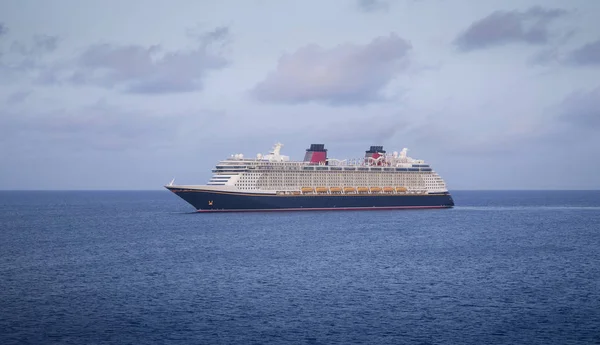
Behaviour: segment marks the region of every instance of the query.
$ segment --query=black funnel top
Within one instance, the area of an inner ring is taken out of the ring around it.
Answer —
[[[385,152],[387,151],[383,150],[383,146],[370,146],[370,149],[365,152],[368,153],[377,153],[375,152],[383,153],[387,153]]]

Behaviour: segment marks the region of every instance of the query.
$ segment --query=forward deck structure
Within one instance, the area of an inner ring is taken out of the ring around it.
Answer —
[[[430,208],[446,208],[453,207],[454,203],[443,179],[426,162],[408,157],[406,148],[399,153],[386,154],[382,146],[371,146],[360,159],[340,160],[327,157],[327,151],[322,144],[312,144],[301,161],[294,161],[281,154],[282,144],[278,143],[268,155],[257,154],[255,158],[245,158],[243,154],[236,154],[218,163],[213,171],[213,175],[206,185],[176,185],[172,182],[165,187],[189,203],[199,212],[322,210],[362,210]]]

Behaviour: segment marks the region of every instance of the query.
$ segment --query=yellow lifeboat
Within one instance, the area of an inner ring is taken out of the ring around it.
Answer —
[[[360,193],[367,193],[369,190],[369,188],[367,187],[357,187],[357,191]]]
[[[342,188],[340,187],[331,187],[330,190],[332,193],[340,193],[342,190]]]
[[[302,193],[310,193],[314,192],[314,188],[310,187],[302,187],[301,189]]]
[[[382,192],[380,191],[383,190],[379,187],[372,187],[370,188],[371,192],[376,193]]]
[[[328,192],[328,188],[326,187],[316,187],[316,192],[319,193],[326,193]]]
[[[396,191],[398,192],[402,192],[403,193],[407,191],[407,188],[405,187],[396,187]]]
[[[356,192],[356,188],[352,187],[344,187],[344,193],[354,193]]]
[[[292,191],[292,195],[298,195],[301,193],[298,191]]]
[[[383,190],[385,193],[390,193],[394,192],[394,188],[392,187],[384,187]]]

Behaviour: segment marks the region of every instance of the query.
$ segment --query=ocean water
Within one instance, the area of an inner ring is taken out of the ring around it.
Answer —
[[[190,206],[168,191],[136,192],[0,192],[0,344],[600,344],[600,191],[458,191],[453,193],[457,208],[444,210],[362,211],[213,214],[195,214]]]

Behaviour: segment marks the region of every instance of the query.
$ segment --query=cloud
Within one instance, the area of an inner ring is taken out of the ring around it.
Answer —
[[[439,151],[454,154],[480,155],[491,154],[513,154],[521,152],[525,149],[555,150],[562,146],[580,145],[588,139],[597,140],[600,127],[600,86],[588,92],[573,92],[558,104],[550,105],[536,114],[524,113],[518,116],[497,118],[489,123],[474,119],[469,127],[461,126],[459,122],[441,118],[431,120],[420,126],[416,126],[405,132],[403,136],[414,137],[418,146],[426,147],[431,146],[436,147]],[[494,111],[490,109],[489,115],[496,117]],[[518,101],[517,97],[512,101]]]
[[[46,56],[58,49],[59,37],[47,35],[35,35],[29,43],[13,41],[9,50],[0,62],[0,78],[4,81],[13,81],[27,77],[43,84],[61,84],[66,82],[78,85],[86,84],[100,86],[108,89],[115,88],[131,93],[170,93],[196,91],[203,88],[202,81],[210,71],[223,68],[229,65],[230,61],[224,56],[223,51],[230,42],[229,28],[221,27],[212,31],[199,33],[187,33],[195,41],[195,47],[187,50],[166,50],[159,46],[98,44],[87,47],[75,60],[69,59],[47,60]]]
[[[543,44],[547,42],[550,36],[548,28],[550,22],[568,13],[562,9],[547,9],[537,6],[531,8],[524,12],[518,11],[496,11],[487,16],[473,23],[455,39],[454,43],[461,51],[468,51],[511,43]]]
[[[576,92],[571,94],[564,99],[561,105],[561,120],[572,124],[584,129],[594,130],[595,131],[600,130],[600,86],[588,92]]]
[[[60,41],[57,36],[45,35],[34,35],[29,42],[25,41],[12,41],[8,50],[3,54],[0,53],[0,82],[9,83],[31,76],[31,73],[37,73],[43,71],[46,67],[46,57],[56,51]],[[7,29],[0,24],[0,31],[7,32]]]
[[[223,68],[229,65],[229,60],[222,55],[218,48],[212,49],[228,40],[229,32],[227,28],[217,28],[217,29],[199,36],[197,46],[190,50],[165,51],[159,46],[123,45],[101,44],[91,46],[83,52],[77,61],[77,69],[70,75],[69,80],[75,83],[90,84],[108,88],[116,87],[130,93],[171,93],[195,91],[202,89],[202,81],[210,71]],[[56,79],[51,75],[46,75],[46,80]]]
[[[357,0],[357,5],[361,11],[365,12],[386,11],[389,9],[389,4],[387,1],[381,0]]]
[[[415,127],[405,134],[419,147],[433,149],[441,153],[479,156],[515,153],[527,148],[533,149],[537,147],[548,146],[556,136],[557,129],[554,120],[544,123],[534,120],[525,119],[521,122],[513,120],[511,124],[494,128],[480,128],[475,132],[472,127],[458,128],[449,124],[439,123],[430,123]]]
[[[314,44],[303,47],[291,54],[286,54],[280,58],[276,70],[271,73],[251,90],[252,95],[259,100],[265,102],[294,104],[312,102],[316,102],[334,105],[351,104],[364,104],[382,100],[381,90],[406,67],[411,44],[394,33],[390,35],[376,38],[366,45],[344,44],[328,49]]]
[[[528,63],[532,65],[547,65],[553,63],[559,63],[562,61],[562,57],[558,48],[556,47],[551,47],[553,48],[543,49],[537,52],[528,59]]]
[[[588,43],[570,53],[567,59],[567,62],[574,65],[584,66],[595,65],[600,65],[600,38],[598,40]]]
[[[32,94],[32,90],[27,90],[25,91],[18,91],[13,93],[7,97],[6,102],[7,105],[13,105],[21,103],[26,99]]]
[[[23,42],[15,41],[11,44],[10,51],[15,54],[27,57],[35,56],[36,57],[40,56],[44,54],[53,52],[57,49],[59,40],[57,36],[43,35],[34,35],[31,44],[24,44]]]
[[[0,23],[0,36],[2,36],[8,33],[8,28],[2,23]]]
[[[76,108],[60,108],[46,109],[42,111],[18,111],[4,109],[0,115],[0,139],[10,142],[27,142],[34,141],[44,145],[50,145],[55,148],[60,144],[64,144],[67,149],[126,150],[134,149],[149,150],[171,147],[178,136],[188,134],[197,137],[198,133],[191,133],[189,129],[198,129],[207,117],[211,117],[211,124],[204,124],[203,128],[209,128],[212,123],[219,123],[222,114],[214,111],[184,111],[168,113],[161,113],[150,110],[124,108],[102,100],[90,105]]]

